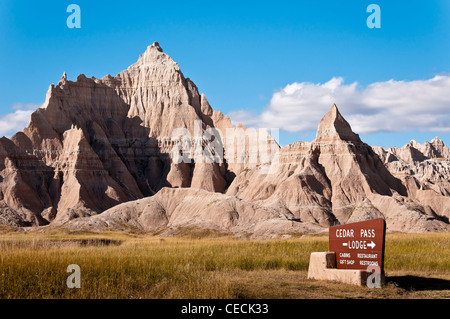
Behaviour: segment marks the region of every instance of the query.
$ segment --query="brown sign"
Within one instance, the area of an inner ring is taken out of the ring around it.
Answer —
[[[384,258],[385,234],[385,223],[384,219],[380,218],[371,220],[330,227],[329,230],[329,250],[336,253],[336,263],[338,269],[358,269],[365,270],[370,266],[380,266],[380,270],[383,274]]]

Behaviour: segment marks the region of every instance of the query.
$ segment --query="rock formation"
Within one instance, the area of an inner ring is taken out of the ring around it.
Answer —
[[[421,184],[410,179],[397,178],[390,173],[378,155],[354,133],[335,105],[331,109],[320,122],[316,138],[313,142],[297,142],[280,149],[277,161],[242,169],[230,185],[226,195],[193,189],[163,189],[152,197],[119,205],[97,216],[73,220],[63,226],[72,230],[87,229],[96,230],[119,229],[123,230],[136,229],[143,231],[170,233],[175,229],[193,226],[231,232],[238,235],[269,236],[299,232],[324,230],[331,225],[358,221],[381,217],[386,219],[388,230],[414,232],[449,231],[446,201],[448,196],[432,191],[425,193],[411,185]],[[425,202],[433,197],[436,203]]]
[[[281,148],[268,132],[252,130],[241,125],[232,126],[229,118],[212,109],[206,98],[189,78],[185,78],[178,65],[154,42],[139,58],[137,62],[115,76],[108,75],[100,79],[79,75],[76,81],[69,81],[65,72],[56,85],[50,85],[44,105],[32,114],[29,126],[9,139],[4,137],[0,139],[0,224],[22,227],[47,225],[72,229],[138,229],[142,231],[167,232],[171,229],[194,226],[213,228],[238,234],[270,235],[276,233],[319,231],[335,224],[384,217],[390,230],[422,232],[449,230],[450,188],[450,150],[437,138],[423,145],[413,142],[400,149],[373,148],[362,142],[334,105],[320,122],[315,140],[311,142],[297,142]]]
[[[216,192],[223,192],[234,177],[233,169],[248,164],[248,151],[241,162],[231,163],[232,154],[224,161],[225,142],[227,129],[234,131],[229,118],[211,108],[206,98],[189,78],[185,78],[178,65],[154,42],[139,58],[137,62],[114,77],[108,75],[100,79],[79,75],[76,82],[69,81],[65,72],[57,84],[49,87],[44,105],[33,113],[29,126],[9,139],[3,137],[0,142],[0,223],[21,226],[43,225],[53,221],[61,222],[75,218],[100,213],[120,203],[153,195],[163,187],[194,187]],[[217,156],[220,152],[221,161],[208,160]],[[181,142],[189,144],[183,147]]]
[[[450,160],[450,149],[446,146],[442,140],[436,137],[429,142],[427,140],[423,145],[413,140],[409,143],[400,148],[395,147],[384,150],[379,147],[374,147],[374,150],[376,150],[384,161],[385,162],[391,162],[396,160],[400,160],[407,164],[416,164],[423,161],[428,160],[446,161]]]
[[[306,221],[328,226],[381,217],[385,218],[389,229],[400,231],[427,231],[448,229],[448,218],[447,195],[430,191],[427,196],[436,200],[436,204],[432,205],[431,200],[419,200],[421,191],[414,188],[411,180],[402,180],[392,175],[371,147],[361,141],[358,135],[352,132],[350,126],[342,116],[334,104],[331,109],[320,122],[316,138],[313,142],[296,142],[281,149],[279,153],[279,165],[278,172],[274,174],[260,174],[261,167],[243,172],[236,177],[226,193],[243,199],[278,209],[286,209],[293,213],[300,221]]]
[[[205,97],[200,95],[195,85],[180,72],[178,65],[154,42],[136,63],[114,77],[108,75],[101,79],[89,78],[79,75],[76,82],[68,81],[65,73],[57,85],[50,86],[44,105],[32,114],[30,123],[25,130],[14,135],[10,140],[2,138],[0,157],[0,199],[5,211],[11,211],[21,217],[18,223],[11,219],[11,224],[26,225],[42,225],[53,220],[63,220],[99,213],[120,203],[152,195],[164,186],[190,186],[192,180],[210,170],[218,172],[202,185],[210,191],[223,191],[225,187],[224,172],[214,163],[194,168],[194,163],[184,165],[172,164],[168,155],[174,144],[170,137],[174,128],[187,128],[193,135],[195,120],[200,121],[203,130],[209,127],[231,127],[230,120],[221,113],[212,110]],[[181,171],[182,177],[178,178],[176,171]]]
[[[437,137],[430,142],[426,142],[422,145],[413,140],[401,148],[390,148],[386,150],[380,147],[373,147],[373,149],[378,155],[391,174],[401,180],[408,189],[408,197],[423,207],[422,211],[426,212],[431,215],[439,215],[448,221],[450,217],[450,149]]]

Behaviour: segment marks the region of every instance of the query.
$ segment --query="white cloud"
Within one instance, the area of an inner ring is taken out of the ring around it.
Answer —
[[[24,103],[18,102],[20,103],[15,103],[11,108],[14,110],[31,110],[33,111],[40,107],[41,107],[42,104],[30,103]]]
[[[34,110],[41,106],[37,104],[29,104],[17,103],[12,106],[12,110],[16,110],[12,113],[5,114],[0,116],[0,136],[10,136],[14,134],[19,131],[23,130],[29,123],[30,117]]]
[[[320,120],[328,111],[335,102],[341,112],[350,124],[355,132],[365,134],[385,131],[390,132],[400,132],[412,130],[444,132],[450,132],[450,76],[439,75],[427,80],[407,81],[399,81],[391,80],[384,82],[377,82],[361,88],[357,82],[345,85],[343,77],[335,77],[323,84],[319,84],[304,82],[290,84],[274,93],[268,106],[259,114],[252,114],[246,111],[231,112],[229,115],[233,121],[252,127],[280,128],[289,132],[316,130]]]

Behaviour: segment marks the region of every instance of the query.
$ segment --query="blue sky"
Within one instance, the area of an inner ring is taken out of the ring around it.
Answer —
[[[419,96],[420,103],[401,114],[385,107],[376,110],[380,129],[364,129],[373,106],[367,105],[358,110],[358,101],[348,100],[355,96],[363,96],[365,101],[372,98],[372,90],[365,90],[375,83],[384,83],[390,80],[407,82],[403,92],[420,89],[422,84],[438,75],[446,77],[450,74],[450,0],[425,1],[407,0],[287,1],[266,2],[262,1],[95,1],[74,0],[43,1],[3,0],[0,4],[0,96],[0,123],[18,110],[27,110],[43,102],[49,85],[57,81],[65,70],[70,80],[75,80],[79,73],[99,77],[109,74],[115,75],[135,62],[148,45],[155,41],[178,63],[185,76],[191,78],[208,98],[212,107],[245,122],[257,124],[272,116],[279,116],[272,122],[280,128],[281,144],[314,138],[318,118],[311,115],[311,126],[305,125],[284,130],[283,119],[291,114],[283,111],[284,104],[276,104],[273,97],[294,83],[300,84],[311,83],[316,86],[299,85],[297,93],[288,97],[301,99],[302,92],[309,92],[335,78],[342,79],[338,91],[355,82],[355,94],[335,99],[346,101],[351,107],[338,104],[344,116],[353,119],[361,131],[363,140],[372,145],[401,146],[413,138],[421,143],[437,135],[450,145],[449,99],[441,97],[447,91],[447,81],[439,81],[439,95],[432,98]],[[70,29],[66,26],[67,6],[73,2],[81,7],[81,29]],[[373,2],[381,7],[381,29],[368,29],[366,7]],[[294,112],[293,120],[304,119],[309,113],[294,104],[289,112]],[[309,101],[307,107],[324,114],[320,107]],[[381,92],[388,96],[399,87],[394,85]],[[399,121],[388,122],[385,117],[399,116]],[[432,108],[435,103],[441,103],[439,107]],[[406,124],[401,117],[410,119]],[[430,120],[421,123],[421,118]],[[364,121],[356,122],[364,116]]]

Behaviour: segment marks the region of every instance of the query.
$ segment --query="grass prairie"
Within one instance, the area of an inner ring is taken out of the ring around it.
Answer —
[[[193,298],[402,298],[450,298],[450,233],[414,234],[386,234],[385,270],[387,277],[386,285],[381,289],[372,289],[331,282],[306,280],[311,251],[328,251],[328,235],[306,235],[299,238],[263,240],[241,239],[213,234],[164,238],[139,234],[111,233],[47,234],[31,232],[8,232],[0,235],[0,298]],[[81,288],[68,289],[66,279],[71,274],[65,271],[70,264],[79,265],[81,270]]]

